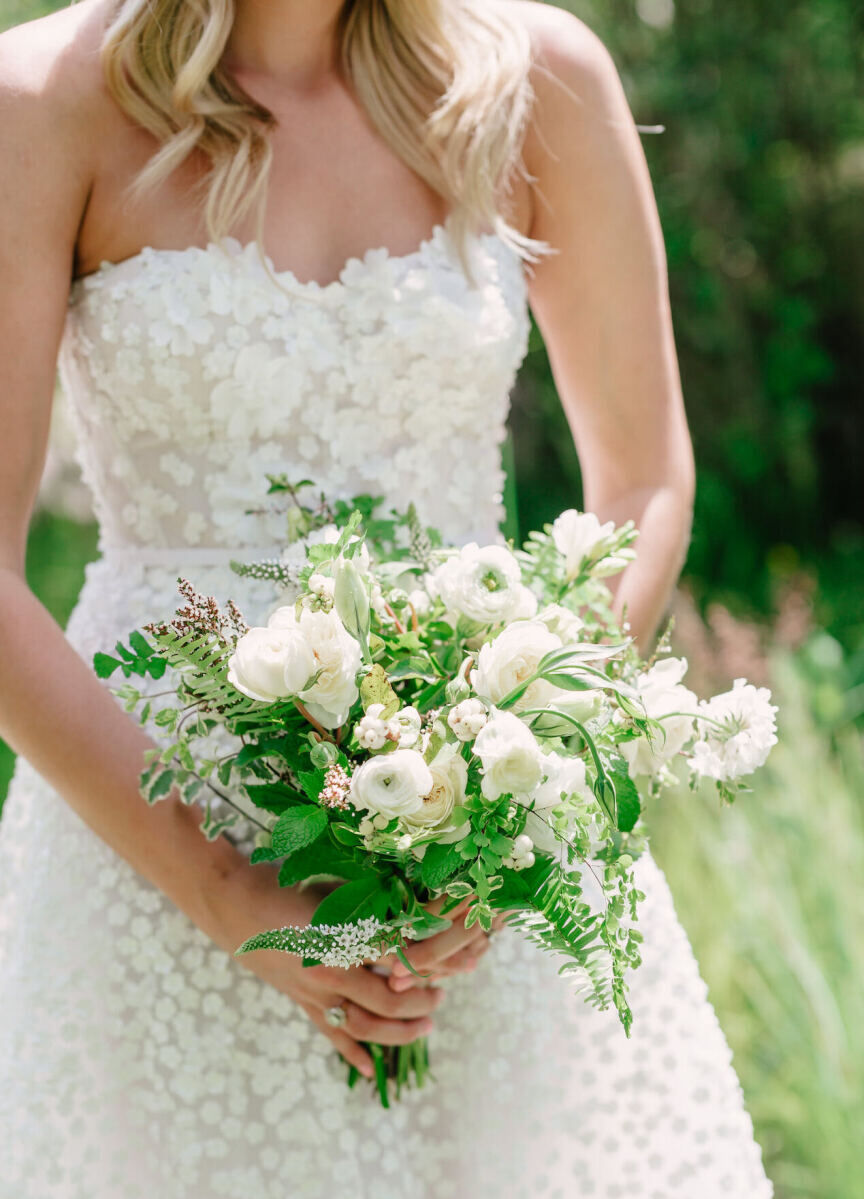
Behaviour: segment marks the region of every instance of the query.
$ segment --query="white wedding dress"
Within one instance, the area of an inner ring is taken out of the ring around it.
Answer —
[[[29,766],[20,760],[0,828],[0,1199],[480,1199],[766,1199],[771,1193],[726,1044],[661,873],[649,857],[640,862],[645,965],[633,976],[634,1032],[628,1042],[612,1012],[597,1013],[578,1000],[552,960],[505,930],[474,975],[452,979],[431,1043],[435,1080],[385,1113],[365,1085],[348,1092],[343,1064],[298,1008],[222,951],[98,838]],[[403,508],[410,502],[451,541],[495,539],[502,514],[500,448],[512,379],[525,351],[528,326],[523,271],[516,256],[492,234],[471,239],[477,287],[462,274],[446,225],[414,252],[398,257],[378,249],[350,262],[330,286],[301,283],[287,270],[270,279],[251,245],[144,251],[72,284],[60,371],[77,419],[82,463],[100,516],[102,558],[91,566],[67,636],[85,659],[148,620],[173,612],[180,571],[207,594],[234,598],[253,620],[273,605],[271,585],[234,577],[227,562],[278,542],[282,524],[259,510],[268,470],[311,479],[333,498],[372,492]]]

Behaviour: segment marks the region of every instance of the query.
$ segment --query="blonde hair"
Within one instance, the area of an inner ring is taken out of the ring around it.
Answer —
[[[528,32],[494,0],[346,0],[338,24],[342,65],[372,123],[393,151],[444,199],[455,244],[470,278],[466,241],[469,232],[494,231],[526,261],[536,261],[544,246],[520,234],[501,214],[515,175],[522,171],[521,146],[533,98],[529,78],[531,54]],[[259,252],[263,260],[262,235],[267,181],[272,155],[269,133],[276,123],[272,114],[245,92],[220,63],[234,20],[234,0],[119,0],[103,38],[101,55],[107,86],[122,109],[156,138],[161,146],[132,183],[137,196],[167,178],[196,148],[209,159],[210,169],[201,182],[204,224],[211,240],[220,244],[237,222],[253,212]]]

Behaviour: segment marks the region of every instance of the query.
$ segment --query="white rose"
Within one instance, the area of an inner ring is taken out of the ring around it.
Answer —
[[[430,829],[435,828],[443,829],[450,819],[455,807],[461,806],[465,799],[467,779],[467,764],[454,745],[444,745],[428,765],[433,781],[432,786],[423,797],[421,809],[405,818],[405,823],[413,827]]]
[[[471,683],[477,693],[497,703],[534,674],[542,658],[548,653],[561,647],[561,640],[540,620],[514,622],[495,638],[480,649],[476,668],[472,674]],[[543,680],[537,680],[531,684],[515,706],[516,711],[529,707],[541,706],[560,691]]]
[[[503,546],[493,545],[480,548],[476,543],[470,543],[437,567],[431,578],[431,590],[439,595],[448,610],[453,611],[481,624],[496,624],[512,620],[517,613],[533,603],[536,610],[536,600],[522,583],[519,564],[512,552]]]
[[[363,658],[359,644],[347,631],[335,611],[313,611],[303,608],[298,619],[294,607],[281,607],[270,616],[269,627],[274,630],[299,635],[313,658],[313,669],[306,677],[306,683],[312,674],[316,676],[314,682],[295,691],[311,716],[326,728],[335,728],[344,722],[359,693],[355,680]]]
[[[560,514],[552,526],[552,538],[555,545],[564,558],[567,579],[572,579],[577,576],[586,557],[597,554],[603,547],[603,543],[608,541],[611,545],[611,537],[615,530],[614,522],[610,521],[601,525],[596,515],[588,512],[581,513],[573,508]]]
[[[474,751],[480,759],[483,771],[481,790],[486,799],[494,800],[504,793],[523,795],[533,791],[542,777],[543,758],[536,740],[526,725],[514,713],[495,710],[475,740]]]
[[[409,749],[398,749],[388,754],[380,755],[362,764],[352,776],[350,798],[355,807],[365,809],[389,819],[409,817],[423,808],[423,796],[429,794],[434,784],[432,773],[419,752]]]
[[[546,605],[536,616],[548,627],[550,631],[558,636],[564,645],[569,645],[579,640],[584,626],[583,620],[567,607],[557,603]]]
[[[313,654],[297,628],[266,627],[249,629],[238,641],[228,664],[228,681],[238,690],[253,699],[270,702],[300,693],[316,670]]]
[[[637,676],[635,685],[648,716],[660,720],[663,732],[656,734],[650,744],[643,736],[621,744],[621,752],[628,762],[631,777],[654,776],[679,752],[693,733],[694,723],[693,714],[697,709],[697,697],[680,682],[687,670],[686,659],[661,659],[651,669]]]

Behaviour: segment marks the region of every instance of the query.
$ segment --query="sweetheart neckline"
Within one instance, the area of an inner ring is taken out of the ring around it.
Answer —
[[[454,250],[449,220],[434,225],[429,235],[412,250],[402,254],[392,254],[386,246],[371,247],[361,254],[347,257],[336,279],[324,284],[316,280],[302,281],[289,267],[277,271],[269,255],[264,255],[264,260],[272,271],[274,279],[281,284],[287,284],[297,291],[323,295],[342,294],[350,290],[351,284],[344,279],[350,268],[356,265],[370,267],[376,258],[386,262],[400,265],[424,258],[430,250],[444,241],[450,250]],[[70,297],[93,280],[131,264],[146,262],[149,258],[195,256],[202,258],[218,254],[224,258],[222,247],[216,242],[208,241],[205,246],[195,245],[179,248],[164,248],[145,245],[137,252],[119,260],[102,259],[96,269],[72,280],[70,286]],[[240,242],[236,237],[226,236],[225,244],[230,251],[229,259],[233,262],[254,263],[260,270],[261,266],[255,241]],[[490,241],[510,249],[496,232],[468,233],[467,237],[479,243]]]

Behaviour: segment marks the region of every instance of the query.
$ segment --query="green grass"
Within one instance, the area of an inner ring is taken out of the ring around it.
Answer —
[[[850,726],[830,737],[814,723],[806,681],[795,659],[784,655],[773,662],[775,698],[780,707],[780,742],[755,780],[753,793],[740,797],[733,808],[719,812],[714,794],[692,795],[687,790],[663,803],[651,818],[654,853],[667,875],[727,1037],[779,1199],[849,1199],[862,1193],[860,1131],[864,1113],[864,1007],[860,971],[864,956],[864,906],[860,895],[864,873],[864,758],[860,736]]]

